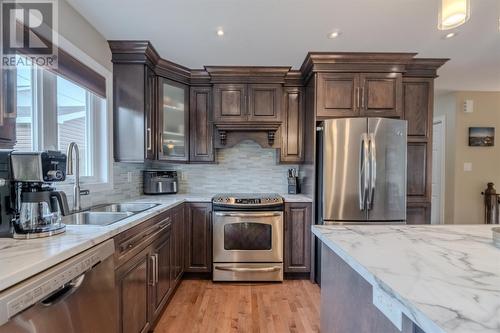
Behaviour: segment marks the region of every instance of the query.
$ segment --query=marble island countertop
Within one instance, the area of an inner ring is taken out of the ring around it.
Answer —
[[[427,333],[477,333],[500,332],[500,249],[493,246],[491,225],[394,226],[381,225],[373,226],[330,226],[312,226],[312,231],[326,245],[375,288],[383,290],[388,297],[392,298],[402,312]]]
[[[10,238],[0,238],[0,292],[12,286],[96,245],[162,212],[185,202],[210,202],[214,194],[187,194],[144,196],[126,202],[137,202],[160,203],[160,205],[107,226],[73,225],[67,225],[65,233],[52,237],[27,240],[17,240]],[[302,195],[293,195],[283,194],[285,201],[292,202],[308,202],[312,201],[309,197]]]

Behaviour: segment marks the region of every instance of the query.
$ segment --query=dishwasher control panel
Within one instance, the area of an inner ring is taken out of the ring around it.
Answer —
[[[73,280],[91,269],[95,265],[109,257],[114,253],[114,240],[109,240],[71,258],[31,278],[0,293],[0,326],[7,322],[10,318],[31,306],[45,299],[66,286]]]

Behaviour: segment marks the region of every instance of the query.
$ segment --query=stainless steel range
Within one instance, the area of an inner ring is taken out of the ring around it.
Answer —
[[[283,281],[283,198],[276,194],[220,194],[213,197],[212,201],[213,207],[213,281]]]

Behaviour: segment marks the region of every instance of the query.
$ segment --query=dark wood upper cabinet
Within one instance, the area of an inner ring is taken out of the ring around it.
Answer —
[[[359,104],[361,116],[376,117],[400,117],[402,114],[402,106],[403,102],[402,93],[402,73],[370,73],[368,74],[361,74],[359,81],[361,91]]]
[[[113,66],[113,74],[114,78],[113,85],[113,111],[113,119],[114,153],[115,161],[128,162],[141,162],[147,159],[153,159],[155,150],[155,135],[156,129],[154,125],[156,100],[156,80],[153,76],[153,72],[148,66],[141,64],[131,64],[115,63]]]
[[[187,85],[163,78],[159,79],[159,93],[158,132],[158,159],[169,161],[188,161],[189,157],[189,97],[189,89]]]
[[[355,73],[319,73],[317,79],[317,107],[316,111],[318,117],[355,117],[359,115],[358,98],[359,100],[359,75]]]
[[[346,117],[400,117],[402,113],[402,77],[401,73],[319,73],[317,79],[317,116],[321,118]]]
[[[283,95],[283,89],[281,85],[277,84],[249,84],[247,89],[248,93],[248,120],[257,122],[264,121],[280,121],[281,117],[281,107]]]
[[[247,120],[247,116],[246,112],[247,106],[247,84],[215,84],[213,88],[214,90],[214,120],[217,122],[243,122]]]
[[[17,80],[16,70],[3,68],[1,71],[0,84],[0,149],[12,149],[16,142],[16,126],[17,104],[16,96]]]
[[[156,75],[153,70],[146,66],[145,99],[145,115],[144,113],[145,121],[145,159],[152,160],[156,159],[156,153],[157,155],[156,146],[157,148],[156,141],[157,137],[156,132],[155,121],[157,105],[157,79]]]
[[[185,206],[185,247],[185,271],[195,273],[208,273],[212,271],[212,250],[211,203],[190,203]]]
[[[280,154],[280,162],[285,163],[302,163],[304,160],[304,128],[305,114],[304,89],[299,87],[290,87],[285,88],[283,109],[282,142]]]
[[[282,85],[278,84],[223,84],[214,84],[214,121],[219,123],[270,122],[276,122],[281,120],[281,109],[283,93]]]
[[[433,79],[417,78],[405,78],[403,81],[404,115],[404,119],[408,120],[408,135],[412,137],[417,137],[424,138],[428,137],[430,130],[429,126],[430,126],[429,118],[432,112],[433,104]]]
[[[311,203],[286,203],[285,205],[284,250],[284,271],[287,273],[309,273],[311,269],[311,228],[312,218]]]
[[[209,87],[191,87],[190,92],[190,159],[191,162],[215,162],[215,156],[213,138],[212,103],[212,89]]]

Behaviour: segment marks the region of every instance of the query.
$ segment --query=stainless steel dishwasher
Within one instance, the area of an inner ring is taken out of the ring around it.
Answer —
[[[31,278],[0,293],[0,333],[60,333],[117,332],[117,298],[114,279],[114,240],[108,240],[49,269]]]

